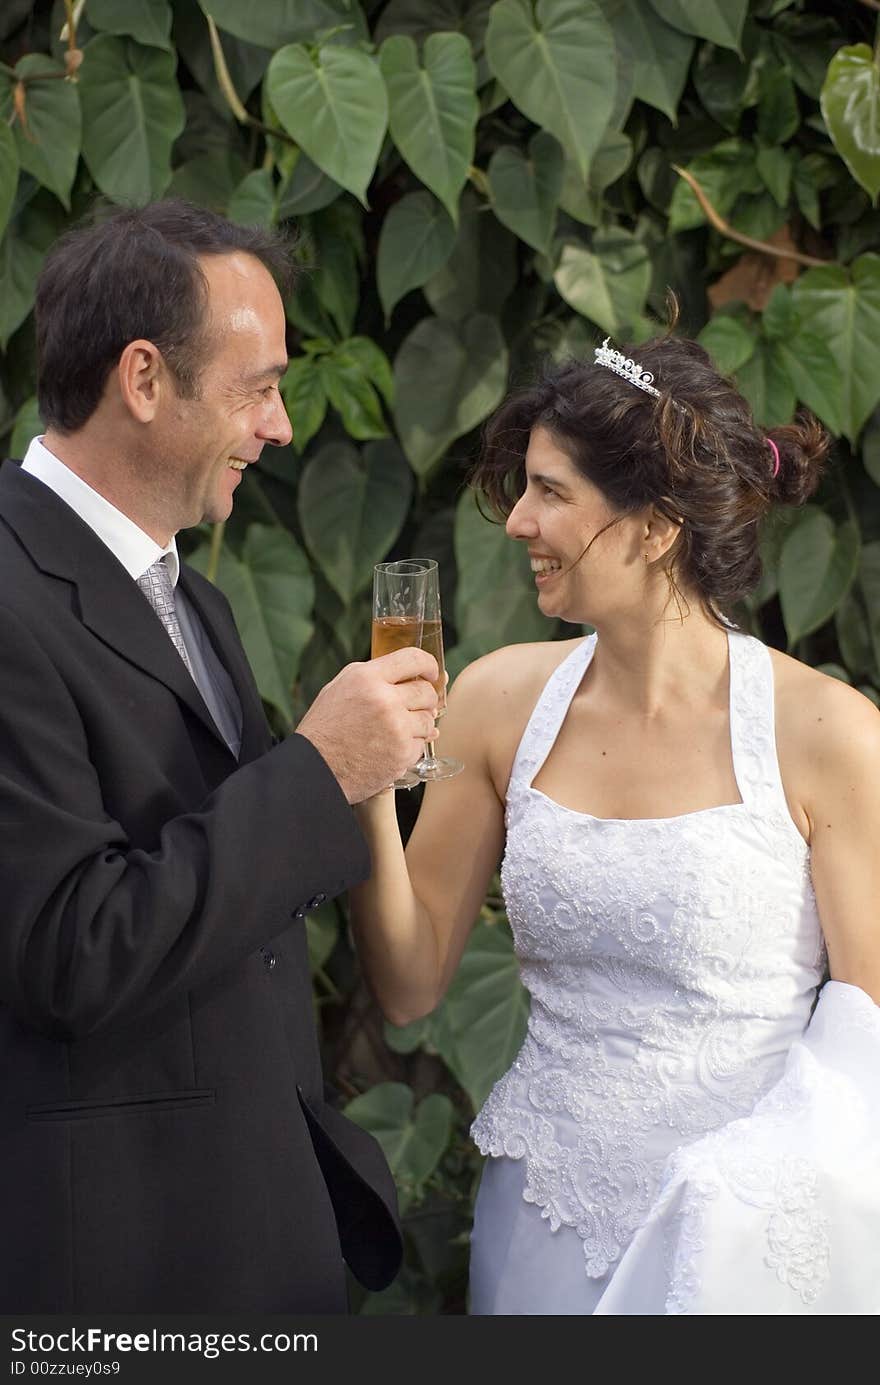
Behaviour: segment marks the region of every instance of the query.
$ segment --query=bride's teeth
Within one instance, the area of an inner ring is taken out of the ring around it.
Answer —
[[[247,465],[247,462],[236,458],[231,458],[228,464],[234,469],[241,471],[243,471]]]

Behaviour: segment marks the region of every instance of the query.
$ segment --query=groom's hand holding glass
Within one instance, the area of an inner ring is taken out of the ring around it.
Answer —
[[[438,700],[434,685],[440,675],[436,659],[425,650],[410,646],[364,663],[349,664],[320,692],[295,730],[312,742],[337,779],[350,804],[359,803],[381,792],[418,760],[426,740],[433,740]]]

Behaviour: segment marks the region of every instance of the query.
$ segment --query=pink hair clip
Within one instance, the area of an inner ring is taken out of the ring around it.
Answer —
[[[774,466],[772,475],[775,479],[779,471],[780,467],[780,456],[778,448],[775,442],[772,439],[768,438],[766,440],[774,456]]]

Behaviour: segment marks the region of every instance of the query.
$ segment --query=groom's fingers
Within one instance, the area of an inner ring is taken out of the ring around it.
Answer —
[[[433,683],[439,678],[439,669],[436,659],[426,651],[415,647],[409,647],[386,654],[370,662],[380,670],[389,682],[398,683],[414,679],[422,679],[429,683]]]

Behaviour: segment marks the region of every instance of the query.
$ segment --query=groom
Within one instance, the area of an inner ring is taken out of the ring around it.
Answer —
[[[46,430],[23,461],[0,468],[0,1227],[0,1313],[345,1312],[345,1262],[370,1289],[386,1286],[400,1265],[400,1238],[392,1183],[378,1144],[324,1102],[304,925],[305,914],[369,873],[369,857],[349,806],[383,788],[413,760],[432,727],[434,660],[415,649],[347,668],[321,692],[294,734],[275,746],[224,596],[178,558],[174,535],[183,527],[227,519],[244,470],[257,463],[264,444],[288,444],[292,432],[277,388],[287,362],[282,285],[289,269],[281,241],[178,201],[125,211],[69,234],[49,254],[38,289],[39,403]]]

